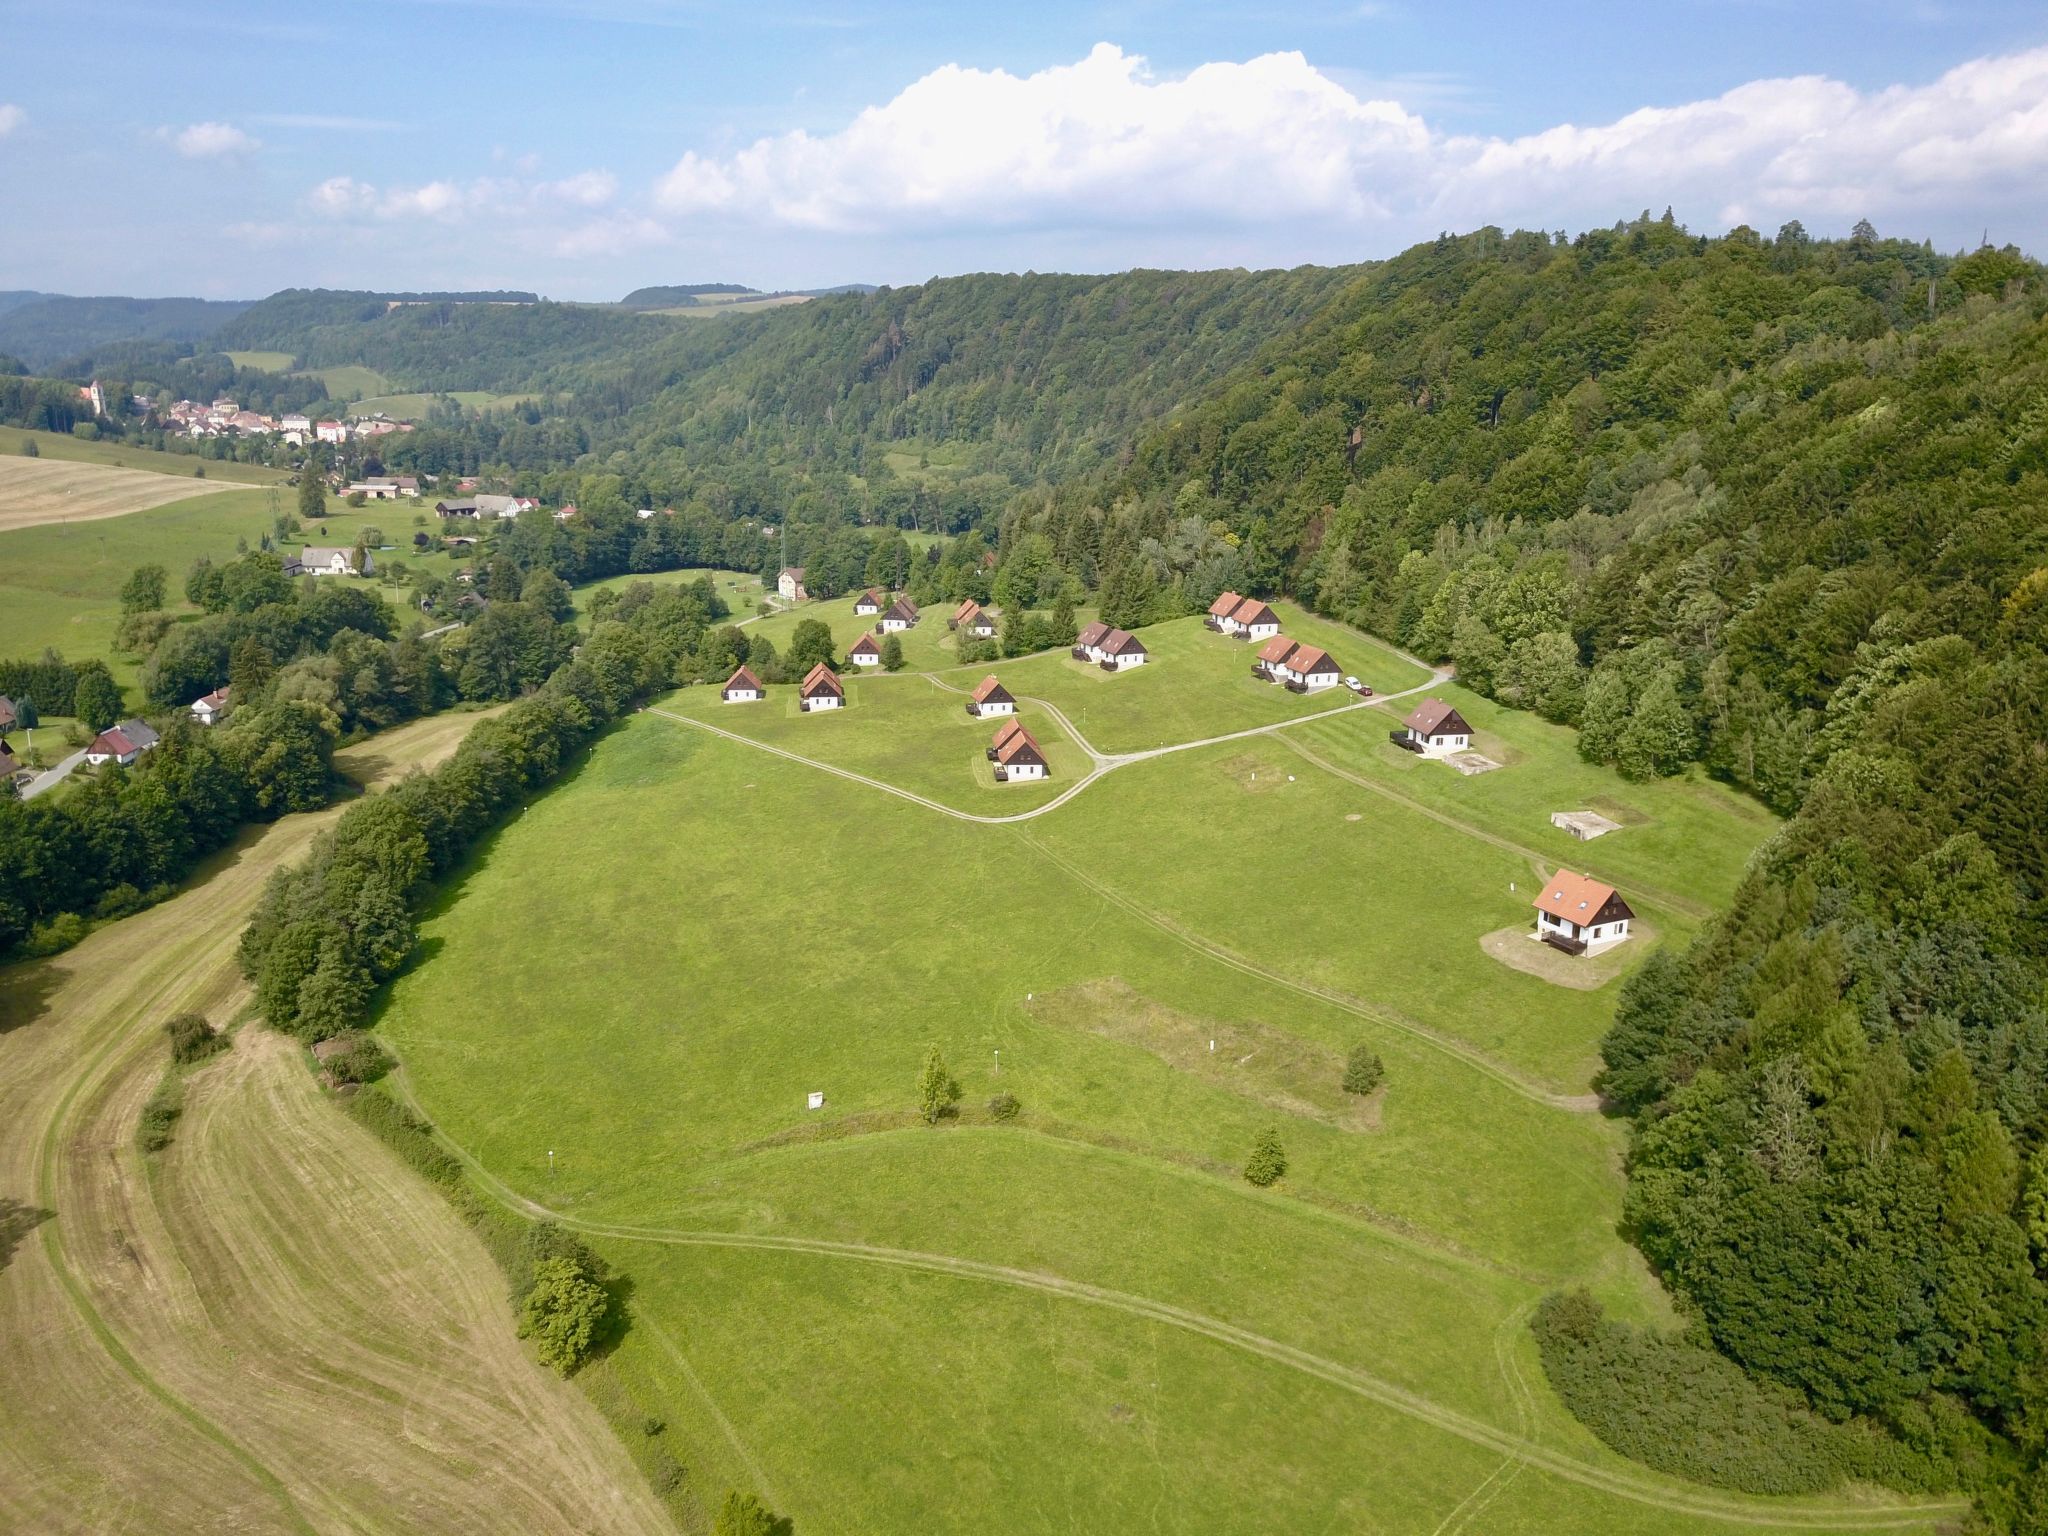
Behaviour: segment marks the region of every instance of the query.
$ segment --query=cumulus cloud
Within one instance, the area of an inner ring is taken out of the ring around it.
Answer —
[[[1639,110],[1603,125],[1564,124],[1517,138],[1445,133],[1399,101],[1356,92],[1292,52],[1203,66],[1181,77],[1155,76],[1143,58],[1102,43],[1083,60],[1026,75],[945,65],[832,133],[767,136],[727,156],[686,153],[655,186],[655,203],[669,214],[847,234],[1015,228],[1260,230],[1282,220],[1297,237],[1307,221],[1348,232],[1382,230],[1401,237],[1482,223],[1605,221],[1643,205],[1678,204],[1728,221],[1776,216],[1926,215],[2018,204],[2048,171],[2048,48],[1969,62],[1928,83],[1865,91],[1817,75],[1755,81],[1708,100]]]
[[[0,103],[0,138],[6,137],[19,128],[26,119],[26,112],[20,106],[10,103]]]
[[[443,179],[412,186],[382,188],[346,175],[329,178],[312,189],[305,200],[312,211],[332,219],[362,221],[450,221],[485,214],[541,215],[552,209],[597,210],[611,203],[617,195],[617,178],[606,170],[587,170],[558,181],[539,182],[507,177],[485,177],[464,183]]]
[[[247,152],[260,147],[259,141],[239,128],[227,123],[208,121],[189,125],[181,129],[160,129],[159,136],[169,141],[180,155],[194,159],[215,158]]]

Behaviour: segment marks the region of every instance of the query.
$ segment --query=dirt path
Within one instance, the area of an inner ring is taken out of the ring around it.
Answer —
[[[1392,1382],[1191,1309],[1041,1271],[893,1247],[797,1237],[655,1227],[587,1221],[531,1201],[494,1176],[463,1147],[441,1137],[491,1195],[510,1209],[600,1238],[657,1245],[779,1252],[863,1263],[1025,1289],[1175,1327],[1311,1376],[1410,1418],[1568,1482],[1659,1510],[1757,1528],[1869,1530],[1926,1529],[1967,1507],[1959,1500],[1924,1501],[1885,1508],[1775,1503],[1662,1480],[1631,1468],[1589,1461],[1444,1406]]]
[[[296,857],[340,812],[331,810],[250,832],[178,899],[99,931],[65,955],[0,974],[0,1324],[0,1529],[28,1531],[670,1531],[619,1444],[580,1392],[533,1365],[514,1336],[498,1269],[439,1194],[321,1097],[290,1043],[252,1028],[190,1079],[174,1145],[151,1161],[134,1149],[134,1124],[165,1063],[161,1022],[188,1008],[229,1019],[247,997],[233,961],[241,927],[272,870]],[[417,722],[343,757],[343,766],[384,779],[447,755],[476,715]]]

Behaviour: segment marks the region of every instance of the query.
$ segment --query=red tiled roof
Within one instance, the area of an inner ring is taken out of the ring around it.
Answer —
[[[89,755],[110,755],[117,758],[138,751],[135,745],[119,728],[112,728],[97,735],[87,750]]]
[[[892,617],[913,622],[918,616],[917,606],[905,595],[896,599],[885,612],[884,617]]]
[[[989,675],[974,691],[972,697],[974,702],[978,704],[994,701],[999,702],[1014,702],[1013,696],[1008,693],[996,675]]]
[[[952,616],[952,621],[957,624],[970,621],[982,611],[979,603],[970,598],[962,601],[956,608]]]
[[[1536,908],[1553,916],[1583,925],[1592,923],[1610,902],[1616,902],[1619,909],[1613,917],[1634,917],[1626,902],[1619,899],[1614,888],[1587,876],[1560,869],[1544,886],[1533,904]]]
[[[863,634],[849,649],[849,654],[862,654],[879,653],[880,647],[871,634]]]
[[[1093,647],[1112,632],[1110,626],[1100,620],[1089,623],[1077,634],[1076,645],[1082,647]]]
[[[1423,701],[1402,723],[1415,734],[1426,737],[1441,734],[1471,735],[1470,727],[1454,707],[1442,700],[1431,698]]]
[[[878,610],[884,605],[881,596],[873,589],[866,589],[856,600],[856,607],[864,606],[871,606]]]
[[[1232,591],[1225,591],[1217,597],[1207,610],[1210,616],[1220,618],[1230,614],[1243,600],[1240,595]]]
[[[1278,624],[1277,617],[1268,605],[1254,598],[1244,598],[1230,616],[1234,621],[1247,627],[1257,624]]]
[[[1282,634],[1269,639],[1257,654],[1257,660],[1270,665],[1284,662],[1297,647],[1297,643]]]
[[[824,662],[818,662],[805,676],[800,686],[801,697],[809,698],[819,694],[829,693],[843,697],[843,688],[836,674]]]
[[[997,762],[1005,766],[1009,766],[1021,760],[1043,766],[1045,762],[1042,752],[1029,732],[1020,727],[997,747]]]
[[[1101,647],[1108,655],[1139,654],[1148,654],[1145,648],[1132,633],[1121,630],[1111,630],[1102,640]]]
[[[764,691],[760,682],[747,666],[742,665],[732,675],[723,687],[722,692],[730,692],[738,688],[760,692]]]
[[[1287,662],[1288,669],[1305,677],[1320,672],[1334,672],[1338,670],[1337,665],[1327,652],[1313,646],[1301,646]]]
[[[1000,751],[1009,739],[1019,734],[1030,735],[1018,717],[1010,717],[995,733],[991,744]]]

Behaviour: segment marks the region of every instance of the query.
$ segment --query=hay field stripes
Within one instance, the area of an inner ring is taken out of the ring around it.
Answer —
[[[1964,1500],[1927,1500],[1883,1510],[1746,1500],[1598,1466],[1440,1404],[1376,1376],[1191,1309],[1041,1271],[895,1247],[787,1236],[619,1224],[586,1220],[530,1200],[493,1175],[470,1151],[436,1128],[436,1137],[468,1168],[483,1190],[510,1210],[595,1237],[644,1244],[806,1254],[1023,1289],[1122,1313],[1185,1331],[1303,1373],[1551,1476],[1662,1511],[1763,1528],[1899,1529],[1924,1527],[1932,1517],[1965,1509]],[[410,1100],[401,1067],[399,1089]]]
[[[647,706],[646,713],[887,793],[959,820],[984,825],[1005,825],[1028,821],[1058,809],[1102,777],[1116,769],[1172,754],[1276,733],[1309,720],[1324,720],[1355,711],[1376,708],[1437,685],[1448,673],[1440,671],[1429,680],[1409,689],[1342,706],[1325,712],[1206,738],[1121,754],[1104,754],[1087,741],[1063,712],[1045,700],[1024,696],[1018,697],[1045,710],[1093,760],[1091,771],[1049,802],[1025,811],[999,817],[963,811],[886,781],[813,759],[656,706]],[[934,684],[951,692],[961,692],[933,678]]]
[[[541,1530],[671,1530],[619,1445],[578,1390],[539,1369],[512,1335],[499,1271],[440,1195],[322,1098],[290,1042],[248,1029],[230,1052],[187,1075],[187,1108],[170,1149],[147,1162],[133,1145],[136,1118],[165,1061],[160,1022],[189,1007],[225,1021],[247,1000],[234,960],[240,928],[271,871],[299,854],[340,812],[331,810],[248,833],[199,883],[169,903],[101,930],[62,957],[12,969],[0,994],[0,1118],[19,1132],[0,1141],[0,1188],[31,1195],[36,1238],[0,1259],[0,1403],[0,1527],[47,1530],[133,1528]],[[419,721],[340,761],[382,779],[447,755],[477,715]]]
[[[52,523],[81,522],[119,517],[201,495],[215,494],[223,488],[219,482],[134,469],[45,458],[0,457],[0,533]]]

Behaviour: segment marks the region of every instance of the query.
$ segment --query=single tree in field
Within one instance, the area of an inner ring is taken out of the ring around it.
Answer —
[[[793,1524],[789,1519],[775,1516],[763,1506],[754,1494],[730,1490],[714,1523],[713,1536],[793,1536]]]
[[[155,610],[163,607],[169,574],[162,564],[151,563],[137,566],[124,584],[120,594],[121,612],[125,615]]]
[[[1360,1042],[1349,1054],[1342,1080],[1343,1091],[1361,1095],[1371,1094],[1384,1076],[1384,1067],[1380,1057],[1365,1043]]]
[[[1244,1170],[1244,1177],[1256,1187],[1268,1187],[1284,1175],[1287,1166],[1286,1157],[1276,1130],[1269,1127],[1260,1133],[1254,1144]]]
[[[896,633],[890,633],[884,637],[880,648],[881,664],[884,670],[891,672],[901,671],[905,663],[900,635]]]
[[[302,521],[324,517],[326,513],[326,493],[324,465],[317,456],[309,457],[301,471],[298,489],[297,514]]]
[[[103,662],[89,661],[80,666],[78,680],[72,704],[72,713],[91,730],[97,733],[111,726],[120,718],[124,703],[122,692]]]
[[[610,1296],[573,1257],[557,1257],[540,1260],[534,1267],[534,1283],[522,1307],[519,1328],[521,1336],[534,1338],[541,1360],[566,1375],[584,1359],[595,1340],[610,1308]]]
[[[935,1124],[949,1113],[962,1094],[960,1085],[947,1069],[937,1044],[933,1044],[927,1050],[917,1083],[917,1096],[920,1115],[927,1124]]]

